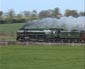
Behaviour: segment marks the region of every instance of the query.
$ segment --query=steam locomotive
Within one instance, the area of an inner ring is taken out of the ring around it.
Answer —
[[[77,30],[73,31],[66,31],[62,29],[51,28],[47,29],[28,29],[22,28],[17,31],[17,36],[16,40],[19,41],[26,41],[31,42],[29,41],[36,42],[57,42],[55,43],[62,42],[67,43],[67,42],[71,43],[74,42],[78,43],[76,42],[85,42],[85,31],[75,31]]]

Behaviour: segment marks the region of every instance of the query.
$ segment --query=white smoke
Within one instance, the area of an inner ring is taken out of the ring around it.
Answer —
[[[63,28],[65,30],[85,30],[85,17],[81,17],[75,18],[71,16],[69,17],[61,17],[60,19],[52,18],[47,18],[35,20],[31,23],[27,25],[26,24],[26,28],[46,28],[44,29],[51,28]]]
[[[70,30],[85,30],[84,26],[85,28],[85,17],[80,17],[76,18],[72,17],[63,17],[60,19],[58,20],[62,22],[60,23],[62,23],[65,24],[67,29]],[[61,25],[62,25],[63,24],[61,24]]]

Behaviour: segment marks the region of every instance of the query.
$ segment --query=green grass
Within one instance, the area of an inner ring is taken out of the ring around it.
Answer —
[[[17,30],[21,28],[25,23],[15,23],[13,24],[0,24],[0,34],[1,34],[2,33],[10,34],[15,35],[15,36],[2,36],[0,35],[0,39],[1,40],[6,40],[7,41],[12,40],[16,40],[16,36],[16,34]]]
[[[3,40],[7,41],[11,41],[16,40],[16,36],[0,36],[0,41],[5,41]]]
[[[29,46],[16,46],[12,45],[14,46],[0,46],[0,69],[84,69],[84,46],[63,46],[65,45],[59,46],[41,46],[43,45],[37,46],[33,45]]]
[[[0,33],[12,33],[10,34],[15,33],[16,33],[16,31],[22,27],[25,23],[16,23],[12,24],[0,24]]]

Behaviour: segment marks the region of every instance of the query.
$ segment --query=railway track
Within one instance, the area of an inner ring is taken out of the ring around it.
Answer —
[[[81,43],[57,43],[45,42],[24,42],[12,41],[0,41],[0,45],[69,45],[76,46],[74,45],[79,46],[85,46],[85,42]]]

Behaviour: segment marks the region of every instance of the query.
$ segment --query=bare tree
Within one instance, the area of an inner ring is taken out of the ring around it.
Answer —
[[[0,11],[0,20],[4,19],[3,18],[3,11]]]
[[[64,15],[68,17],[69,16],[78,17],[78,14],[76,10],[71,10],[67,9],[64,14]]]
[[[44,11],[40,11],[39,16],[41,18],[51,17],[51,11],[47,10],[42,10]]]
[[[54,15],[53,16],[57,18],[63,14],[60,13],[60,9],[58,8],[54,8]]]

